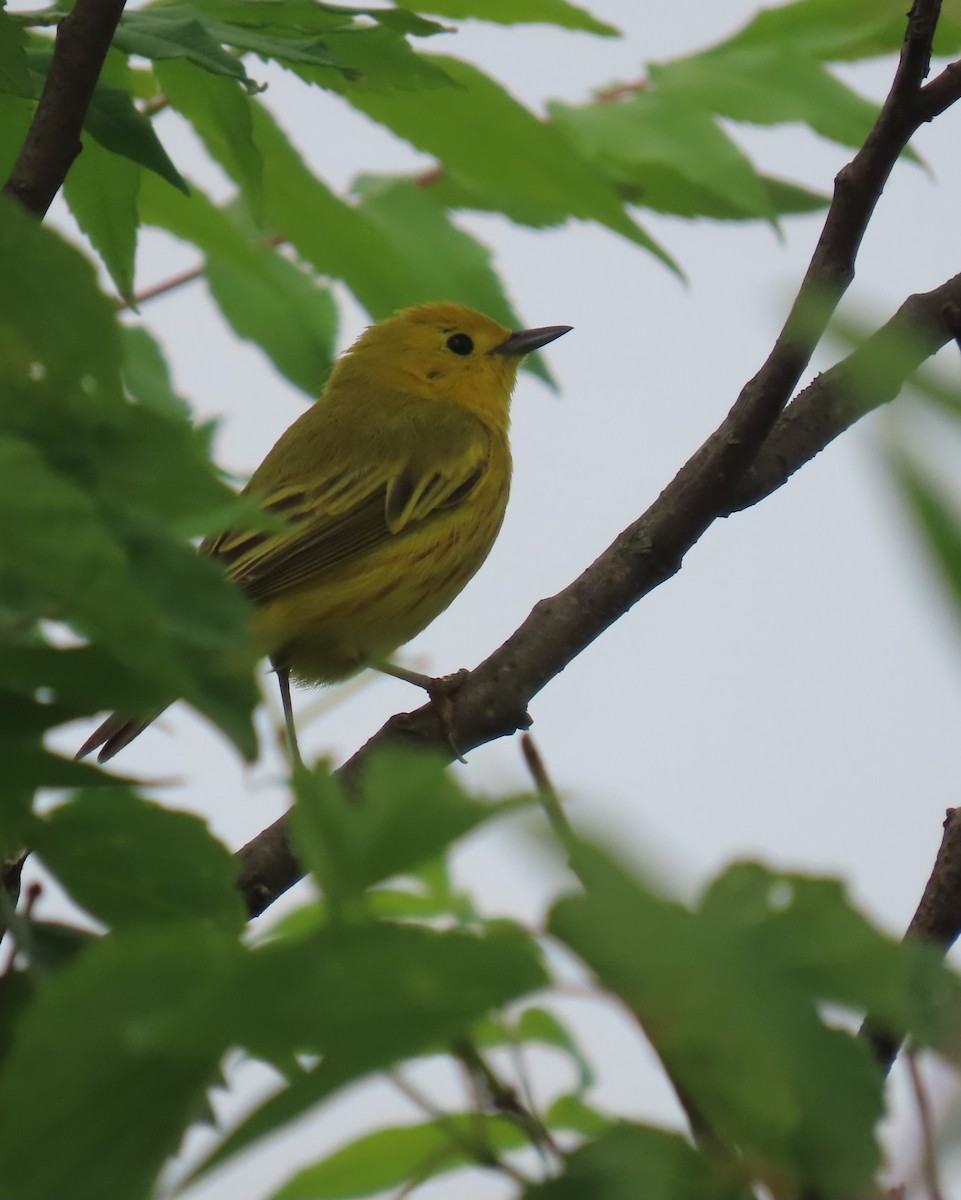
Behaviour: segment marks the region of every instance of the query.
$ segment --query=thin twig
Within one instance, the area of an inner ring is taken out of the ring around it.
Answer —
[[[904,937],[932,943],[946,953],[961,932],[961,808],[948,809],[944,824],[944,831],[933,869],[916,910]],[[890,1069],[902,1041],[880,1026],[869,1014],[861,1028],[859,1036],[868,1041],[876,1058],[884,1070]]]
[[[385,1075],[401,1093],[426,1115],[441,1126],[453,1144],[479,1165],[502,1171],[520,1185],[526,1187],[532,1182],[518,1170],[498,1157],[492,1146],[483,1141],[475,1141],[465,1136],[451,1119],[450,1115],[437,1108],[429,1098],[394,1070]]]
[[[574,849],[576,838],[535,742],[529,732],[525,732],[520,739],[523,757],[534,782],[541,804],[558,839],[570,855]]]
[[[82,147],[80,135],[105,58],[124,7],[124,0],[78,0],[73,9],[59,24],[51,63],[37,109],[23,145],[2,191],[40,219],[44,216]]]
[[[906,1052],[905,1056],[918,1113],[922,1136],[922,1170],[928,1193],[928,1200],[944,1200],[941,1189],[933,1118],[925,1086],[921,1077],[916,1058],[916,1052],[912,1049]]]

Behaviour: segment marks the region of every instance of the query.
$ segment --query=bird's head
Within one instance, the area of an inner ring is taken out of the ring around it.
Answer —
[[[405,309],[366,330],[339,363],[335,374],[346,377],[363,375],[369,382],[384,388],[457,404],[477,414],[488,424],[507,430],[510,397],[522,357],[568,332],[570,326],[554,326],[512,332],[491,319],[457,302],[436,302]]]

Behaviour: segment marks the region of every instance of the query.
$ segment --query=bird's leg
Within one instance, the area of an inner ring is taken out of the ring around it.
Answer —
[[[452,698],[470,672],[464,668],[448,676],[434,677],[399,666],[386,660],[377,660],[367,663],[371,668],[380,672],[414,685],[426,691],[451,748],[457,760],[462,763],[466,761],[459,749],[454,738]]]
[[[274,669],[277,676],[283,711],[288,742],[288,747],[292,764],[295,769],[304,765],[300,754],[292,709],[289,673],[288,667],[274,663]]]

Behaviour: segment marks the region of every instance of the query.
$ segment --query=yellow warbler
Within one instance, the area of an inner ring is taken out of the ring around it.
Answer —
[[[337,682],[369,664],[429,687],[434,681],[392,667],[386,659],[444,611],[486,559],[501,525],[509,493],[511,461],[508,437],[510,398],[521,358],[569,331],[569,325],[512,331],[460,304],[442,301],[411,308],[368,328],[336,364],[322,397],[282,435],[244,489],[290,526],[279,532],[233,530],[206,541],[201,549],[222,561],[228,574],[256,605],[251,633],[267,651],[278,674],[294,754],[296,749],[289,699],[289,675],[308,683]],[[116,714],[103,723],[80,750],[78,758],[101,746],[98,760],[106,762],[154,719],[128,719]]]

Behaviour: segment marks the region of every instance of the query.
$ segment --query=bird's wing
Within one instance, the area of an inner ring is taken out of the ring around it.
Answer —
[[[323,444],[316,445],[309,464],[296,464],[300,478],[273,478],[258,485],[258,472],[251,481],[250,492],[259,496],[266,511],[283,517],[290,527],[280,531],[230,531],[204,544],[203,550],[223,560],[229,575],[252,601],[264,601],[388,543],[435,516],[464,502],[486,472],[491,442],[485,427],[469,414],[455,414],[453,421],[441,412],[428,428],[422,446],[407,427],[391,431],[389,421],[373,444],[355,448],[334,429],[330,440],[336,444],[325,454]]]

